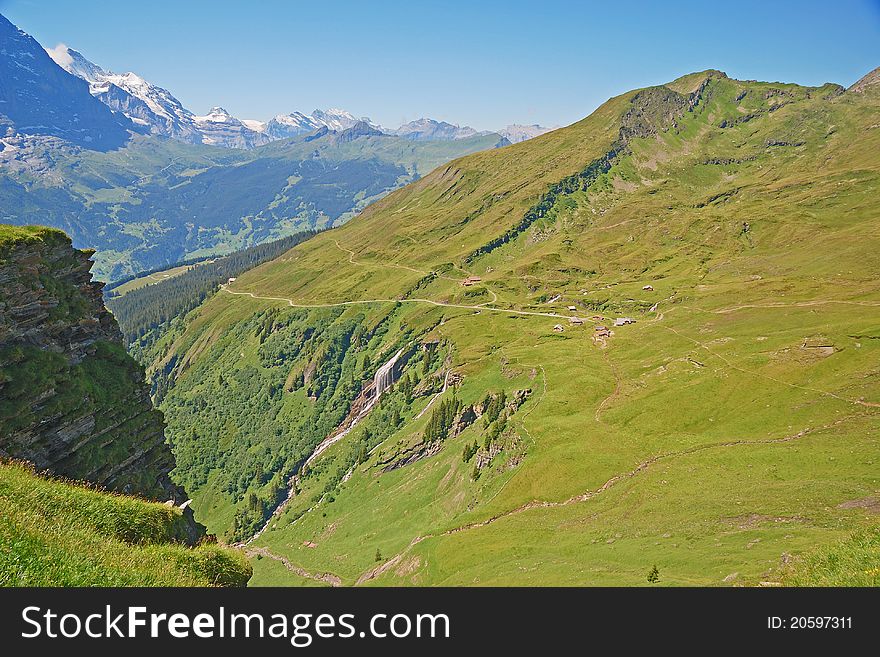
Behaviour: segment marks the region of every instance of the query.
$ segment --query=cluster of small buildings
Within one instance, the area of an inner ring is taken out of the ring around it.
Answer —
[[[594,337],[603,338],[612,336],[612,332],[607,325],[596,325]],[[618,327],[636,323],[636,319],[629,317],[619,317],[614,319],[613,326]],[[588,321],[586,318],[575,316],[568,317],[570,325],[581,326]],[[468,286],[480,281],[480,277],[469,277],[463,281],[462,285]],[[562,295],[557,294],[544,303],[553,303],[562,298]],[[649,284],[645,284],[642,288],[643,291],[651,292],[654,291],[653,285]],[[577,312],[578,307],[574,305],[566,305],[567,311],[573,313]],[[564,328],[562,324],[557,324],[553,326],[553,330],[557,332],[563,332]],[[592,318],[593,321],[601,321],[605,318],[595,314]],[[658,303],[651,308],[651,312],[656,310]],[[551,311],[547,314],[556,315],[556,313]],[[587,294],[586,289],[581,292]]]

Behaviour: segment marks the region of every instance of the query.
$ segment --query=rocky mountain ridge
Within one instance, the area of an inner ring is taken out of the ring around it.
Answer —
[[[0,15],[0,114],[0,133],[9,136],[16,134],[59,137],[75,145],[99,151],[117,148],[127,141],[131,132],[140,129],[123,115],[115,113],[99,100],[90,95],[87,84],[81,79],[68,73],[56,65],[37,41]]]
[[[168,91],[145,80],[134,72],[113,73],[90,61],[80,52],[61,43],[56,48],[47,48],[47,54],[65,71],[88,82],[91,94],[113,110],[125,115],[135,124],[155,134],[186,142],[237,148],[251,149],[277,140],[286,139],[325,129],[340,132],[350,129],[359,123],[365,123],[377,131],[415,141],[453,141],[488,135],[494,131],[478,131],[469,126],[462,126],[426,117],[407,122],[396,128],[385,128],[364,117],[358,117],[346,110],[337,108],[315,109],[309,114],[297,111],[277,115],[268,121],[237,118],[218,105],[198,117]],[[536,125],[513,124],[494,132],[514,143],[543,134],[551,129]]]

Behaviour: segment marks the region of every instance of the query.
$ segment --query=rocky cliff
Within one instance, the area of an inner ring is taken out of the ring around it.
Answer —
[[[126,354],[118,324],[102,303],[102,283],[91,282],[89,251],[75,250],[64,232],[42,227],[15,228],[0,225],[0,456],[31,461],[37,469],[73,479],[89,481],[115,491],[140,494],[151,499],[185,501],[185,492],[168,477],[175,460],[165,441],[163,415],[152,407],[139,365]]]

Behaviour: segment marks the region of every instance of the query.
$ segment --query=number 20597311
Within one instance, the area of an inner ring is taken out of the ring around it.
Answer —
[[[852,629],[852,617],[840,616],[793,616],[789,617],[769,616],[767,619],[767,629]]]

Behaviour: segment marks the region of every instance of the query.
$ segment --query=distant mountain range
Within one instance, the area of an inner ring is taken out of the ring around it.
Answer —
[[[71,236],[76,247],[96,249],[94,274],[107,281],[193,257],[212,256],[298,232],[342,224],[372,202],[457,157],[510,143],[496,132],[451,140],[416,141],[383,131],[375,124],[338,109],[289,114],[265,123],[238,119],[219,106],[200,116],[185,108],[172,94],[132,73],[113,74],[66,46],[47,51],[35,40],[0,16],[0,222],[19,225],[38,224],[62,228]]]
[[[277,115],[267,122],[234,117],[220,106],[215,106],[204,116],[195,115],[167,90],[151,83],[131,71],[119,74],[108,71],[87,59],[83,54],[63,44],[46,51],[56,63],[68,72],[88,82],[91,94],[113,110],[122,113],[135,124],[148,129],[150,133],[186,142],[248,149],[258,147],[277,140],[290,138],[325,128],[332,131],[343,131],[362,121],[384,134],[399,136],[412,141],[452,141],[493,134],[498,134],[512,144],[549,132],[551,128],[535,125],[510,125],[496,131],[478,131],[468,126],[461,126],[429,118],[421,118],[392,129],[379,126],[366,117],[358,117],[343,109],[315,109],[310,115],[298,111]]]

